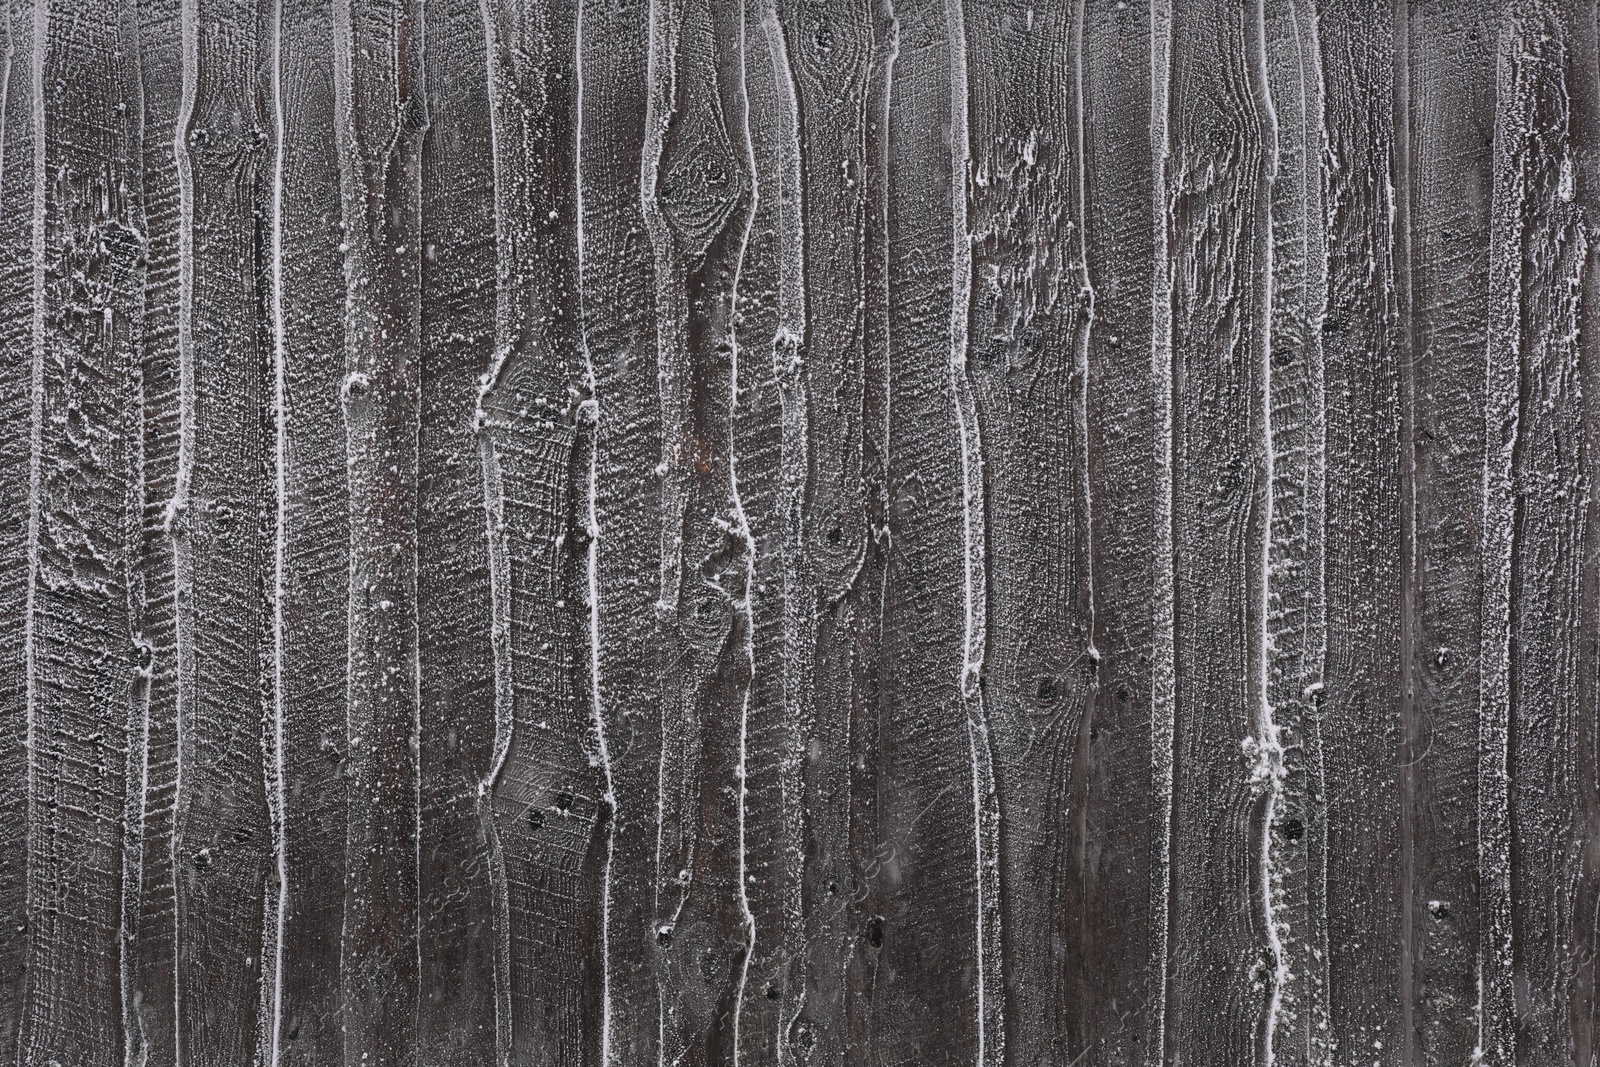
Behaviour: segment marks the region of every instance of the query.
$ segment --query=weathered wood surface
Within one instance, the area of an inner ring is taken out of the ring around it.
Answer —
[[[838,1065],[1600,1065],[1600,263],[1600,9],[1557,0],[20,0],[5,7],[0,117],[0,1056],[20,1067]]]

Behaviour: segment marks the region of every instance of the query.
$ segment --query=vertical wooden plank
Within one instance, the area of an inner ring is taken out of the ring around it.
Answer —
[[[1266,837],[1281,784],[1281,748],[1265,690],[1272,454],[1268,411],[1271,242],[1269,176],[1274,146],[1260,6],[1185,4],[1172,7],[1164,208],[1170,290],[1163,314],[1171,316],[1175,705],[1169,988],[1166,1000],[1166,1061],[1268,1062],[1283,960],[1267,892],[1272,875]]]
[[[970,263],[966,229],[966,48],[957,7],[896,7],[897,33],[888,103],[887,194],[889,368],[893,390],[888,424],[889,552],[884,583],[878,733],[879,765],[874,800],[882,839],[896,846],[870,879],[881,923],[869,934],[876,950],[869,1055],[886,1063],[1000,1063],[998,944],[980,895],[980,881],[993,878],[994,866],[985,871],[979,814],[992,804],[992,779],[985,781],[988,753],[979,712],[981,577],[973,567],[981,555],[981,498],[970,382],[964,342]]]
[[[9,430],[0,440],[0,628],[0,828],[4,840],[23,843],[28,839],[31,790],[29,740],[31,665],[28,647],[33,527],[31,496],[34,412],[34,307],[40,292],[35,283],[34,198],[39,142],[36,118],[36,32],[33,3],[13,3],[5,8],[5,46],[0,103],[0,247],[4,256],[0,280],[0,419]],[[16,1049],[23,1012],[27,955],[29,848],[13,847],[0,851],[0,1048]]]
[[[799,769],[785,697],[787,655],[784,594],[789,558],[785,520],[790,493],[784,477],[785,396],[778,370],[785,326],[794,322],[800,248],[792,224],[798,218],[798,143],[781,28],[772,5],[749,3],[744,9],[746,118],[756,196],[736,293],[732,457],[753,553],[750,597],[752,666],[743,733],[743,883],[755,932],[739,1010],[738,1058],[743,1065],[777,1064],[784,1016],[785,975],[797,945],[789,903],[799,892],[788,832],[791,775]]]
[[[871,7],[872,60],[863,94],[868,150],[863,154],[862,181],[869,193],[864,203],[862,292],[865,345],[861,367],[865,384],[861,414],[864,488],[869,540],[856,583],[862,590],[862,602],[854,613],[853,685],[859,694],[851,710],[853,762],[853,901],[860,909],[855,916],[858,925],[864,918],[865,948],[860,947],[863,926],[857,925],[854,1017],[846,1020],[853,1047],[870,1047],[877,1022],[873,1008],[881,965],[886,922],[885,891],[893,882],[886,877],[904,841],[885,820],[884,719],[883,683],[885,600],[893,539],[891,514],[893,493],[889,465],[894,356],[890,274],[892,267],[889,224],[892,187],[890,150],[893,65],[899,49],[899,28],[892,3],[880,2]]]
[[[989,611],[987,692],[991,695],[1000,768],[1007,1054],[1020,1062],[1085,1054],[1137,1055],[1146,1036],[1128,1009],[1149,1002],[1151,974],[1126,960],[1150,958],[1149,809],[1148,614],[1153,507],[1148,479],[1152,402],[1149,389],[1150,181],[1128,180],[1124,162],[1143,145],[1150,71],[1145,19],[1140,12],[1058,3],[1014,8],[973,5],[967,19],[972,75],[974,302],[970,331],[987,463]]]
[[[656,483],[661,444],[654,269],[640,195],[650,29],[647,4],[585,1],[579,55],[582,94],[578,161],[583,231],[581,250],[585,347],[593,370],[596,411],[595,495],[599,710],[608,742],[613,792],[613,835],[609,844],[608,941],[604,962],[609,1008],[601,1029],[602,1060],[608,1065],[656,1061],[660,1028],[653,953],[658,952],[654,918],[656,820],[661,728],[654,606],[660,573],[662,504]]]
[[[428,131],[423,146],[421,321],[422,369],[419,462],[418,572],[421,745],[420,991],[418,1025],[418,1064],[467,1065],[497,1063],[495,898],[488,836],[490,795],[482,788],[494,764],[495,690],[488,538],[477,416],[480,377],[492,362],[495,345],[496,274],[494,172],[483,10],[475,0],[426,5]]]
[[[737,1015],[748,962],[751,920],[742,879],[742,743],[750,670],[749,574],[752,547],[739,496],[732,446],[734,298],[754,197],[743,73],[743,4],[718,0],[686,0],[651,8],[651,69],[641,194],[655,261],[655,294],[662,433],[660,467],[662,561],[655,608],[660,632],[662,722],[654,905],[662,1058],[694,1064],[726,1063],[737,1048]]]
[[[142,249],[137,223],[134,129],[124,99],[135,76],[124,14],[110,3],[67,14],[36,8],[35,133],[40,150],[33,193],[35,283],[29,560],[24,639],[28,670],[29,821],[27,839],[27,955],[18,1049],[20,1062],[116,1063],[125,1053],[124,841],[128,743],[141,724],[128,568],[140,518],[138,434],[140,397],[136,370]]]
[[[1479,369],[1488,346],[1489,236],[1495,89],[1496,24],[1490,5],[1405,4],[1407,41],[1397,43],[1397,109],[1402,89],[1406,100],[1396,186],[1403,191],[1406,302],[1402,357],[1411,374],[1402,473],[1408,477],[1410,578],[1406,610],[1410,621],[1408,745],[1404,767],[1412,989],[1407,1055],[1416,1063],[1447,1064],[1466,1061],[1478,1046],[1479,935],[1477,734],[1478,728],[1484,413],[1484,376]]]
[[[271,793],[277,830],[278,903],[266,1063],[336,1063],[343,1054],[340,965],[344,894],[332,891],[345,877],[346,647],[349,550],[345,440],[340,395],[343,379],[341,220],[332,74],[333,10],[326,0],[281,0],[271,8],[271,116],[274,151],[268,188],[271,293],[266,309],[272,332],[274,437],[273,455],[274,541],[272,552],[275,649],[271,748],[275,761]]]
[[[1274,882],[1270,887],[1285,963],[1273,1036],[1273,1061],[1291,1064],[1328,1062],[1336,1037],[1328,1019],[1327,820],[1322,716],[1319,712],[1329,624],[1324,543],[1326,483],[1325,373],[1322,335],[1328,280],[1323,128],[1325,107],[1318,15],[1314,3],[1271,5],[1263,12],[1267,71],[1277,142],[1272,183],[1271,424],[1274,457],[1270,538],[1268,700],[1281,735],[1283,788],[1268,838]]]
[[[1593,156],[1584,139],[1596,122],[1595,13],[1591,6],[1528,2],[1511,6],[1502,27],[1491,239],[1491,311],[1486,406],[1484,752],[1486,803],[1497,805],[1482,830],[1487,930],[1483,1032],[1486,1052],[1516,1063],[1583,1062],[1594,1048],[1595,753],[1592,698],[1595,672],[1592,620],[1595,564],[1590,557],[1589,445],[1594,439],[1593,400],[1583,395],[1588,375],[1579,341],[1596,317],[1589,216],[1595,193]]]
[[[972,297],[964,322],[975,390],[976,428],[982,439],[987,592],[984,694],[993,732],[1001,822],[1002,967],[1009,1052],[1019,1062],[1073,1057],[1096,1044],[1098,997],[1114,991],[1099,980],[1098,941],[1078,932],[1094,925],[1096,873],[1079,859],[1091,850],[1088,780],[1100,687],[1101,654],[1094,639],[1096,609],[1087,402],[1095,296],[1087,256],[1083,5],[971,4],[965,18],[971,99],[967,136],[971,159]]]
[[[420,400],[420,148],[427,124],[420,3],[405,1],[366,5],[335,3],[335,121],[340,163],[345,279],[343,400],[347,442],[350,539],[348,621],[347,826],[341,962],[345,1064],[406,1064],[416,1062],[417,975],[419,687],[417,587],[417,443]]]
[[[232,1062],[257,1055],[260,984],[272,849],[265,790],[263,734],[264,668],[271,656],[266,590],[268,524],[262,483],[270,438],[269,353],[261,327],[263,245],[256,225],[267,128],[257,75],[257,10],[253,4],[196,2],[183,7],[184,99],[176,130],[184,202],[180,249],[181,424],[177,483],[167,519],[175,545],[177,580],[178,757],[172,855],[176,884],[178,1059],[189,1064]]]
[[[1088,485],[1093,499],[1088,536],[1093,546],[1090,575],[1094,596],[1092,643],[1099,656],[1099,693],[1085,741],[1087,755],[1080,816],[1086,909],[1078,934],[1092,946],[1082,994],[1093,1008],[1081,1045],[1108,1062],[1149,1060],[1148,1021],[1157,1002],[1160,973],[1149,966],[1163,914],[1154,908],[1152,855],[1160,812],[1152,778],[1153,545],[1158,512],[1155,464],[1158,405],[1150,360],[1155,221],[1149,133],[1152,86],[1148,12],[1143,4],[1084,4],[1080,10],[1082,47],[1076,59],[1081,133],[1084,255],[1095,300],[1087,342],[1084,411]]]
[[[1404,761],[1401,591],[1406,573],[1400,532],[1400,363],[1395,331],[1398,309],[1394,238],[1393,14],[1383,5],[1330,3],[1320,6],[1318,28],[1324,89],[1325,192],[1327,276],[1321,327],[1325,382],[1325,593],[1328,620],[1320,704],[1328,863],[1326,892],[1328,1012],[1339,1055],[1383,1057],[1402,1046],[1406,997],[1399,767]]]
[[[872,875],[896,846],[881,831],[877,806],[876,666],[885,557],[884,423],[887,392],[882,257],[883,150],[888,136],[886,73],[893,45],[887,6],[868,4],[782,4],[764,9],[765,50],[774,64],[773,94],[759,132],[775,157],[779,269],[777,318],[772,354],[782,405],[781,587],[783,619],[783,715],[788,725],[779,763],[788,864],[774,889],[783,896],[784,925],[775,934],[786,969],[775,989],[781,1001],[777,1056],[802,1054],[833,1062],[867,1039],[870,996],[882,934]]]
[[[496,349],[484,376],[478,416],[490,541],[489,556],[496,626],[496,753],[486,784],[493,790],[492,846],[497,885],[499,1022],[502,1061],[588,1063],[597,1059],[601,977],[589,962],[599,947],[601,877],[609,821],[601,739],[593,731],[587,628],[587,453],[593,442],[577,304],[575,145],[575,11],[564,7],[496,3],[485,7],[498,243]]]
[[[180,260],[185,205],[180,186],[177,130],[184,97],[184,40],[178,1],[141,5],[138,12],[139,102],[142,206],[146,259],[140,377],[143,399],[141,435],[143,506],[138,582],[142,603],[135,644],[145,668],[144,731],[138,745],[139,908],[130,930],[136,953],[136,1018],[128,1023],[133,1055],[152,1063],[170,1063],[177,1058],[177,874],[173,836],[177,817],[179,754],[179,713],[177,544],[169,520],[171,502],[177,497],[184,418],[182,408],[184,376],[180,340],[182,270]]]

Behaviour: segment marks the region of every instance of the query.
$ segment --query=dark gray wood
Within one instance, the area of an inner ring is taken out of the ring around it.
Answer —
[[[800,216],[798,140],[790,72],[776,7],[753,4],[745,13],[744,76],[747,124],[756,197],[739,273],[734,334],[736,395],[731,415],[740,504],[753,542],[753,570],[750,578],[751,676],[743,724],[743,859],[745,894],[755,931],[741,1003],[738,1038],[741,1062],[774,1063],[784,1019],[794,1017],[789,968],[801,962],[798,897],[803,876],[788,843],[800,812],[784,798],[794,796],[801,765],[795,718],[787,713],[786,694],[792,687],[785,591],[792,576],[780,547],[791,533],[797,484],[786,476],[799,457],[794,442],[800,438],[791,362],[785,358],[787,336],[799,334],[801,244],[796,238]]]
[[[1487,349],[1489,250],[1497,17],[1492,9],[1416,3],[1408,10],[1407,41],[1397,40],[1396,108],[1406,105],[1397,168],[1403,247],[1402,353],[1412,375],[1404,407],[1402,477],[1406,479],[1402,516],[1408,544],[1407,753],[1401,769],[1403,857],[1407,869],[1411,989],[1401,1009],[1409,1015],[1406,1055],[1418,1063],[1450,1063],[1469,1058],[1481,1041],[1477,1015],[1480,913],[1478,749],[1482,471],[1484,381],[1478,369]]]
[[[1483,765],[1505,772],[1484,790],[1498,806],[1480,860],[1486,883],[1487,944],[1485,974],[1492,1050],[1505,1049],[1522,1062],[1591,1058],[1596,1040],[1591,966],[1595,929],[1592,849],[1596,772],[1592,699],[1595,652],[1584,602],[1596,590],[1589,501],[1595,410],[1583,343],[1595,320],[1595,285],[1587,222],[1596,194],[1593,157],[1584,137],[1596,128],[1595,12],[1567,5],[1517,4],[1507,14],[1500,40],[1491,263],[1485,482]]]
[[[1099,1047],[1108,1061],[1140,1062],[1150,1048],[1150,1008],[1160,975],[1153,952],[1159,918],[1151,891],[1159,799],[1153,787],[1151,669],[1157,504],[1154,453],[1159,399],[1153,387],[1150,294],[1154,275],[1154,170],[1144,165],[1153,74],[1146,63],[1148,12],[1135,6],[1084,4],[1080,10],[1080,79],[1084,254],[1095,305],[1086,348],[1085,438],[1092,507],[1088,515],[1098,693],[1084,744],[1087,759],[1078,817],[1085,919],[1073,926],[1101,931],[1077,950],[1084,962],[1074,1032],[1064,1052]]]
[[[139,840],[138,907],[128,914],[128,932],[138,950],[132,961],[132,986],[138,1018],[128,1021],[132,1050],[150,1062],[170,1062],[177,1054],[177,890],[179,869],[173,845],[178,793],[178,611],[176,545],[170,531],[167,508],[176,495],[180,457],[182,374],[179,326],[182,309],[181,238],[184,207],[179,179],[179,157],[174,133],[182,105],[185,62],[179,3],[143,5],[139,12],[139,88],[137,102],[143,130],[139,150],[145,242],[144,328],[140,343],[142,395],[143,533],[139,558],[139,626],[133,637],[138,658],[148,672],[143,734],[129,749],[141,754],[137,827],[129,830]]]
[[[1275,927],[1269,835],[1281,792],[1282,744],[1269,696],[1270,524],[1275,457],[1269,413],[1271,392],[1272,175],[1276,145],[1261,10],[1228,3],[1172,5],[1165,84],[1166,142],[1159,194],[1167,256],[1157,314],[1168,319],[1160,357],[1169,359],[1171,436],[1171,495],[1173,693],[1171,826],[1164,1054],[1170,1061],[1269,1062],[1284,970],[1281,933]]]
[[[346,744],[350,520],[341,388],[344,292],[338,152],[334,132],[334,71],[326,60],[333,43],[334,12],[327,0],[276,5],[270,12],[268,107],[273,140],[264,226],[276,279],[266,300],[271,332],[274,437],[268,467],[275,481],[269,507],[274,571],[269,587],[275,639],[279,648],[267,686],[274,699],[268,710],[269,805],[275,825],[276,867],[305,874],[278,882],[274,943],[265,973],[273,974],[272,997],[263,1001],[265,1044],[282,1062],[312,1064],[339,1060],[343,1047],[340,947],[344,915],[342,895],[297,891],[296,884],[337,885],[345,879]]]
[[[27,641],[31,576],[28,563],[33,536],[31,494],[34,408],[35,301],[38,288],[35,275],[34,230],[39,141],[33,61],[37,29],[28,10],[6,10],[3,108],[0,112],[0,240],[5,250],[5,265],[0,274],[0,342],[5,356],[0,361],[0,400],[6,425],[20,428],[6,434],[0,452],[4,500],[0,507],[0,548],[5,564],[0,583],[0,626],[4,626],[3,719],[0,736],[0,832],[13,846],[0,851],[0,994],[0,1048],[12,1049],[18,1041],[26,981],[29,859],[26,848],[15,847],[27,839],[31,808],[28,737],[30,664]]]
[[[723,0],[684,0],[652,5],[641,196],[653,258],[661,438],[657,475],[661,505],[661,557],[656,589],[657,702],[661,723],[655,826],[654,959],[660,1033],[657,1054],[666,1062],[697,1064],[732,1062],[737,1046],[737,1010],[743,992],[754,923],[744,902],[742,850],[744,721],[751,673],[749,591],[753,547],[739,497],[733,443],[735,292],[755,195],[743,84],[745,36],[740,4]]]
[[[1088,361],[1097,307],[1088,267],[1084,12],[1080,4],[1052,3],[1029,10],[1028,4],[976,6],[965,19],[970,56],[986,59],[987,75],[973,80],[970,106],[972,289],[965,326],[982,448],[988,587],[983,687],[996,762],[1003,891],[1001,958],[1006,1016],[1019,1062],[1037,1060],[1093,1040],[1086,1029],[1100,1017],[1090,1006],[1098,995],[1115,994],[1068,936],[1065,925],[1093,921],[1097,860],[1088,827],[1100,814],[1090,802],[1089,778],[1101,691],[1101,657],[1095,638],[1094,494],[1089,483]]]
[[[593,369],[596,406],[595,484],[589,500],[600,532],[596,547],[593,617],[597,632],[616,635],[599,653],[598,703],[610,761],[613,829],[607,844],[606,940],[597,1021],[590,1021],[606,1063],[655,1061],[661,1032],[657,953],[662,950],[656,919],[656,851],[663,730],[661,699],[662,671],[655,609],[664,555],[660,470],[664,435],[658,353],[655,255],[646,230],[641,186],[646,130],[645,94],[652,34],[649,3],[585,0],[579,55],[584,73],[579,164],[584,250],[582,301],[587,352]]]
[[[878,686],[874,799],[877,835],[894,853],[871,870],[875,908],[862,948],[872,952],[870,1056],[886,1063],[994,1063],[1002,1053],[996,846],[993,823],[996,795],[982,675],[984,596],[982,441],[967,358],[966,326],[972,281],[966,246],[969,87],[965,33],[959,7],[930,5],[898,11],[887,115],[887,302],[888,314],[887,541]]]
[[[134,340],[139,332],[140,251],[127,169],[134,126],[117,106],[131,72],[122,49],[128,21],[110,4],[78,22],[44,26],[35,72],[35,116],[34,283],[28,590],[23,639],[26,651],[27,859],[25,937],[18,1057],[30,1062],[49,1056],[103,1062],[122,1056],[126,1010],[119,928],[123,915],[128,743],[140,716],[131,628],[130,568],[139,531],[138,434],[128,429],[140,419]],[[85,85],[77,108],[52,107],[70,81]]]
[[[420,691],[417,516],[420,401],[421,150],[429,120],[423,82],[425,37],[419,0],[374,4],[336,0],[333,13],[334,129],[341,184],[341,245],[344,281],[341,401],[346,434],[349,540],[344,916],[340,960],[344,1062],[407,1062],[415,1056],[419,993]]]
[[[1327,199],[1322,176],[1326,79],[1317,12],[1311,3],[1270,6],[1263,15],[1275,139],[1272,203],[1273,262],[1270,384],[1273,454],[1269,597],[1268,699],[1280,737],[1283,778],[1266,844],[1272,861],[1274,920],[1291,934],[1281,942],[1286,969],[1273,1041],[1274,1059],[1289,1063],[1324,1063],[1334,1047],[1329,1007],[1328,881],[1326,795],[1329,784],[1321,708],[1326,688],[1327,607],[1327,376],[1323,326],[1328,290]],[[1371,49],[1353,53],[1335,43],[1334,58],[1372,57]]]
[[[595,732],[587,602],[590,565],[587,489],[594,443],[594,415],[577,307],[576,72],[574,9],[537,3],[488,5],[485,9],[498,259],[494,350],[482,373],[476,416],[489,538],[488,554],[496,685],[494,751],[483,782],[492,795],[487,831],[494,893],[498,1041],[510,1062],[587,1064],[597,1059],[593,1028],[583,1025],[603,919],[602,872],[608,824],[605,738]]]
[[[1600,1053],[1600,588],[1592,480],[1600,423],[1593,233],[1600,120],[1600,11],[1577,0],[941,0],[18,0],[6,8],[0,75],[0,970],[0,1057],[22,1067],[836,1065],[1594,1065]]]
[[[417,1061],[444,1065],[493,1063],[499,1036],[497,1016],[497,931],[501,929],[490,835],[490,798],[483,786],[494,767],[497,707],[487,519],[478,421],[480,379],[493,360],[497,306],[493,145],[482,9],[474,0],[428,4],[424,12],[429,125],[423,145],[423,198],[435,206],[421,218],[423,255],[420,279],[422,374],[419,437],[418,593],[422,734],[434,740],[419,751],[421,834],[419,929],[420,974]]]
[[[176,739],[171,867],[176,889],[174,919],[176,1010],[175,1058],[180,1062],[241,1060],[260,1053],[269,910],[276,911],[274,844],[268,813],[264,694],[276,650],[266,592],[273,568],[268,529],[272,498],[261,490],[273,440],[270,347],[261,311],[268,288],[262,271],[269,257],[260,239],[260,208],[269,157],[263,129],[268,103],[258,66],[264,55],[256,4],[227,0],[184,7],[177,24],[184,65],[174,141],[179,195],[177,325],[179,422],[174,490],[162,519],[172,543],[176,613],[174,635]]]
[[[1315,706],[1319,729],[1322,801],[1309,809],[1329,858],[1323,895],[1327,1019],[1340,1049],[1390,1048],[1404,1044],[1404,1017],[1392,1008],[1405,1000],[1406,923],[1401,835],[1399,769],[1409,755],[1402,743],[1405,547],[1402,537],[1400,397],[1408,367],[1398,352],[1394,176],[1393,14],[1387,5],[1328,4],[1319,12],[1318,29],[1323,96],[1325,264],[1320,353],[1322,366],[1323,602],[1325,653]],[[1287,837],[1282,825],[1270,832]]]

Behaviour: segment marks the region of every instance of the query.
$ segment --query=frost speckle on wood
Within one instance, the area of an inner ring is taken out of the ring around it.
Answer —
[[[1235,0],[552,0],[29,0],[3,15],[0,111],[0,626],[0,1056],[19,1065],[550,1065],[1590,1065],[1600,1053],[1600,527],[1589,492],[1600,450],[1600,284],[1587,213],[1600,205],[1600,48],[1594,7],[1558,0],[1442,5]]]

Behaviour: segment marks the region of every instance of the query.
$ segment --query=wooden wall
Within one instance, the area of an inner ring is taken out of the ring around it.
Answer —
[[[1600,1059],[1600,262],[1600,48],[1594,2],[1515,0],[16,0],[5,5],[0,111],[0,1060],[24,1067],[403,1067],[1597,1065]]]

